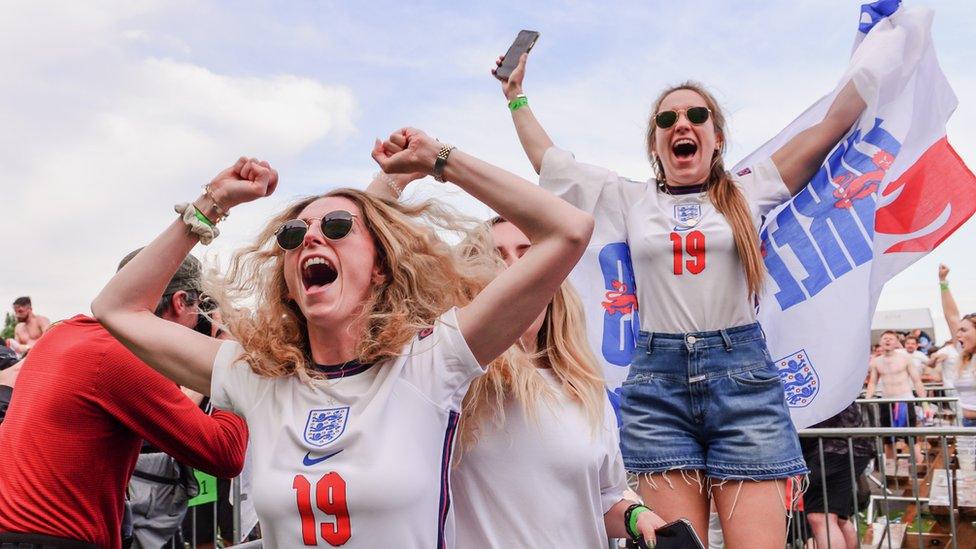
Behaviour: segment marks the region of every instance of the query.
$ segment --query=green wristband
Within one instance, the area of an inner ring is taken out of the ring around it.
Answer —
[[[195,217],[200,221],[209,227],[214,227],[214,223],[201,212],[198,207],[194,205]]]
[[[508,104],[509,109],[514,112],[523,107],[529,104],[527,98],[524,94],[519,94],[515,99],[511,100]]]
[[[628,534],[630,534],[632,538],[636,539],[641,537],[641,534],[637,528],[637,520],[640,514],[651,510],[647,507],[642,505],[634,508],[631,512],[628,519],[627,528]]]
[[[942,291],[946,291],[949,290],[949,285],[948,281],[940,281],[940,287]]]

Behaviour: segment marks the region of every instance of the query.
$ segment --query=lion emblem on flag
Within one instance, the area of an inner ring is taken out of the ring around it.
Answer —
[[[819,392],[820,379],[804,349],[775,361],[784,389],[786,401],[789,407],[794,408],[805,407],[810,404]]]

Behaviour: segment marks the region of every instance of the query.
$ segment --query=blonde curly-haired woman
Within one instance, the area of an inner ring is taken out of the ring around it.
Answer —
[[[122,342],[153,367],[180,384],[210,395],[215,405],[241,414],[249,423],[254,463],[253,496],[267,547],[315,546],[432,548],[454,546],[449,479],[451,456],[461,403],[469,385],[493,359],[510,347],[541,312],[584,250],[592,230],[592,218],[524,180],[433,139],[418,130],[406,128],[393,134],[404,148],[378,142],[372,154],[386,173],[425,172],[455,183],[521,227],[534,245],[519,264],[498,276],[445,244],[421,217],[452,223],[435,205],[401,207],[356,190],[342,189],[294,203],[267,224],[253,245],[236,255],[228,275],[231,288],[254,299],[254,310],[247,316],[226,311],[229,330],[239,342],[220,342],[157,321],[151,312],[168,276],[200,238],[212,238],[212,224],[234,206],[272,194],[278,174],[265,162],[244,158],[218,175],[194,204],[180,206],[183,215],[110,281],[91,307],[97,318]]]

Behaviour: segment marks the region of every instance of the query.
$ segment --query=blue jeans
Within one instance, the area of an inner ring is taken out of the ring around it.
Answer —
[[[682,334],[640,333],[629,375],[621,390],[621,450],[625,466],[630,472],[651,473],[677,469],[701,469],[709,477],[717,479],[779,479],[807,473],[797,433],[790,418],[778,372],[769,355],[763,334],[757,323],[718,331]]]

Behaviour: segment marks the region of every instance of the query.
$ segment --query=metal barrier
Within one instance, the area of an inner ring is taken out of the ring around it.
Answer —
[[[230,480],[230,495],[232,514],[232,524],[231,531],[223,531],[220,527],[220,517],[218,512],[219,494],[218,490],[218,501],[207,503],[192,507],[187,510],[189,529],[183,529],[174,536],[167,547],[171,549],[197,549],[202,547],[211,548],[235,546],[244,549],[260,549],[262,543],[260,539],[251,541],[240,541],[250,532],[242,532],[241,502],[244,498],[241,492],[239,479],[235,478]],[[206,539],[198,539],[197,533],[199,524],[197,519],[202,520],[210,519],[212,527],[212,535]]]
[[[846,443],[848,467],[846,472],[854,488],[851,494],[854,513],[848,523],[853,525],[859,548],[866,538],[864,528],[871,528],[870,546],[891,549],[902,547],[948,546],[970,549],[976,546],[976,527],[958,519],[965,514],[976,513],[976,498],[970,499],[970,492],[976,493],[976,473],[972,469],[972,458],[965,458],[963,470],[957,470],[950,449],[963,449],[971,455],[974,439],[960,439],[956,437],[976,437],[976,429],[953,426],[934,427],[870,427],[839,429],[806,429],[799,432],[801,439],[817,439],[817,461],[807,465],[819,467],[819,475],[823,482],[810,486],[809,490],[820,490],[824,510],[830,511],[828,484],[832,478],[837,479],[838,470],[828,475],[823,442],[827,439],[840,439]],[[858,400],[859,405],[873,407],[905,402],[911,405],[923,402],[948,405],[955,411],[958,401],[954,396],[916,399],[884,399]],[[873,456],[866,471],[856,471],[854,440],[867,438],[874,442]],[[804,546],[815,532],[809,532],[807,520],[794,520],[791,525],[791,542],[794,547]],[[842,536],[839,540],[828,519],[826,531],[819,536],[827,542],[817,545],[817,549],[845,549],[850,546]],[[858,478],[862,473],[871,481],[870,494],[863,494],[869,502],[863,515],[858,495]],[[894,437],[906,439],[908,448],[907,453],[895,453],[895,444],[889,443]],[[923,452],[920,463],[916,450],[916,443],[929,445]],[[960,497],[959,488],[966,489],[965,501]],[[910,490],[908,495],[899,495],[899,490]],[[955,418],[945,417],[947,423]],[[905,511],[898,515],[901,506]]]
[[[962,436],[967,453],[976,454],[976,429],[956,426],[959,417],[958,398],[953,396],[935,396],[926,398],[898,399],[857,399],[857,403],[870,419],[871,427],[852,428],[806,429],[798,431],[802,440],[816,439],[818,462],[807,464],[812,468],[818,466],[822,483],[810,485],[809,490],[820,490],[825,511],[830,509],[829,480],[824,442],[828,439],[842,439],[846,445],[847,471],[852,487],[851,493],[853,514],[849,523],[853,526],[858,548],[865,542],[867,528],[872,529],[868,546],[880,549],[941,546],[965,549],[976,547],[976,523],[959,520],[966,514],[976,518],[976,473],[969,458],[968,468],[960,470],[951,450],[957,450]],[[197,549],[203,544],[213,547],[223,546],[223,541],[218,539],[218,514],[216,504],[205,504],[188,510],[192,529],[184,534],[184,548]],[[909,406],[926,403],[935,407],[933,427],[880,427],[882,405],[887,407],[891,418],[893,406],[904,403]],[[815,535],[802,512],[790,522],[788,548],[847,549],[847,541],[826,530],[825,543],[814,547],[806,541]],[[232,532],[220,532],[222,537],[238,544],[242,538],[241,502],[243,498],[238,481],[233,479],[229,493],[233,503]],[[868,466],[862,471],[856,470],[854,444],[856,439],[870,439],[874,445]],[[213,538],[203,541],[196,539],[197,516],[202,512],[212,513]],[[859,502],[858,480],[863,475],[870,487],[866,507]],[[952,393],[955,389],[938,385],[925,387],[936,394]],[[908,453],[895,452],[895,438],[907,441]],[[972,498],[963,500],[958,492],[961,485],[972,490]],[[249,549],[262,547],[258,540],[236,546]],[[920,460],[915,447],[926,444]],[[899,491],[911,489],[908,495],[899,495]],[[178,549],[175,538],[169,547]],[[898,516],[900,506],[905,511]]]

